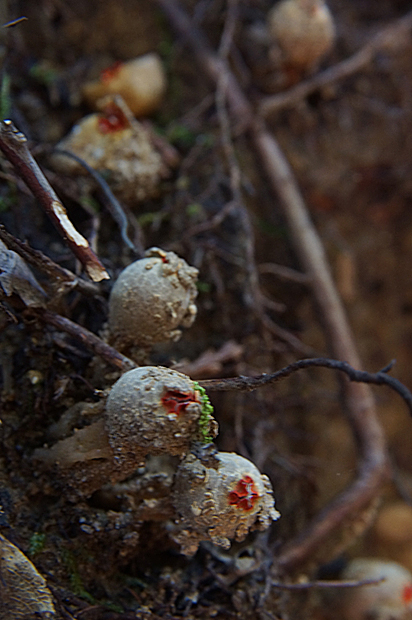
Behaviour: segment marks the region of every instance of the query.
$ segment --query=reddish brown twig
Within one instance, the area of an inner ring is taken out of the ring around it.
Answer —
[[[237,362],[241,358],[244,351],[244,347],[232,340],[229,340],[217,350],[212,349],[208,349],[201,354],[198,358],[191,362],[183,362],[175,364],[172,368],[190,376],[193,379],[200,379],[204,377],[217,376],[222,370],[223,364],[229,362]]]
[[[296,371],[313,367],[322,367],[337,370],[347,375],[350,381],[360,383],[379,385],[386,385],[398,393],[404,400],[412,416],[412,393],[398,380],[386,373],[394,366],[394,361],[389,365],[376,373],[371,373],[355,369],[347,362],[325,358],[310,358],[297,361],[273,373],[266,373],[252,377],[244,376],[240,376],[231,378],[215,379],[210,379],[199,381],[201,386],[210,391],[252,391],[262,386],[274,383],[289,376]]]
[[[136,364],[130,359],[120,353],[87,329],[68,319],[48,310],[37,311],[32,309],[24,314],[27,317],[34,317],[46,324],[63,331],[85,346],[86,348],[102,358],[109,364],[123,371],[127,371],[136,367]]]
[[[16,128],[10,120],[0,121],[0,149],[15,168],[17,172],[30,189],[59,232],[63,237],[74,254],[82,264],[90,278],[96,282],[110,278],[106,270],[90,247],[86,239],[76,230],[68,217],[66,210],[45,177],[28,149],[26,137],[20,132]]]
[[[59,287],[66,287],[70,289],[75,287],[85,295],[94,296],[100,293],[96,285],[77,276],[68,270],[57,264],[41,252],[30,247],[27,243],[23,242],[15,237],[6,230],[3,225],[0,225],[0,239],[6,244],[8,248],[16,252],[27,262],[49,277],[53,284]]]
[[[139,258],[143,257],[144,253],[143,247],[137,249],[129,237],[127,232],[128,226],[128,221],[125,213],[120,203],[114,195],[110,187],[99,172],[95,170],[83,159],[77,155],[69,151],[55,148],[53,152],[58,155],[65,156],[74,160],[90,174],[102,191],[107,201],[107,206],[108,210],[119,227],[121,236],[127,247],[139,255]]]
[[[280,279],[298,283],[298,284],[309,285],[310,283],[309,279],[307,275],[294,269],[285,266],[272,263],[262,263],[258,265],[259,273],[264,274],[272,274],[276,276]]]
[[[296,250],[310,278],[313,293],[327,328],[330,349],[335,357],[345,360],[355,367],[361,366],[347,318],[333,282],[319,237],[309,217],[302,197],[290,167],[276,141],[262,122],[257,121],[253,109],[225,61],[213,52],[181,8],[177,0],[157,0],[173,26],[191,47],[204,72],[216,85],[225,73],[226,99],[233,122],[248,131],[274,193],[280,197]],[[333,534],[338,535],[343,525],[369,508],[380,492],[381,483],[387,474],[387,456],[383,432],[378,421],[371,391],[367,385],[350,383],[345,385],[345,397],[348,414],[359,447],[360,461],[358,475],[354,482],[318,515],[304,532],[280,551],[277,561],[285,570],[291,570],[306,562],[320,557],[324,560],[328,558],[327,552],[322,554],[326,541],[330,541]],[[331,549],[332,553],[341,548],[339,543]]]
[[[292,590],[322,589],[343,589],[363,587],[377,585],[385,581],[385,578],[378,579],[342,581],[336,580],[329,580],[308,582],[289,584],[286,583],[272,582],[270,586],[277,589]]]
[[[23,22],[23,21],[27,21],[29,19],[25,16],[20,16],[22,17],[17,18],[2,25],[3,28],[10,28],[15,26]]]
[[[303,82],[284,92],[263,98],[259,104],[258,111],[264,117],[294,105],[319,89],[337,82],[361,70],[372,62],[377,53],[383,50],[387,51],[399,46],[399,41],[407,35],[412,26],[412,11],[403,17],[389,25],[379,32],[359,50],[348,58],[332,66]]]

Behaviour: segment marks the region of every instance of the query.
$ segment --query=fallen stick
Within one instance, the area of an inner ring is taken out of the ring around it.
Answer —
[[[85,295],[91,296],[95,296],[99,294],[99,290],[98,286],[77,276],[73,273],[57,264],[52,260],[41,252],[30,247],[27,242],[23,242],[15,237],[5,229],[4,225],[0,225],[0,240],[4,242],[8,248],[14,251],[18,254],[28,263],[49,277],[53,285],[58,288],[62,287],[64,290],[69,289],[76,288]]]
[[[110,277],[102,264],[90,247],[87,240],[77,231],[69,219],[65,208],[53,190],[27,147],[27,140],[23,133],[19,132],[10,120],[2,120],[0,124],[0,149],[15,168],[17,172],[29,188],[66,242],[69,247],[84,267],[91,280],[97,282]]]
[[[103,359],[109,364],[123,371],[127,371],[137,367],[133,361],[116,350],[90,331],[65,317],[46,309],[37,310],[31,309],[24,313],[25,318],[34,318],[41,321],[45,324],[65,332],[95,354]]]
[[[308,358],[294,362],[287,366],[279,370],[272,373],[266,373],[255,376],[241,376],[229,378],[209,379],[199,381],[200,385],[209,391],[253,391],[263,386],[272,384],[291,375],[293,373],[299,370],[314,367],[326,368],[336,370],[346,374],[350,381],[360,383],[379,385],[385,385],[391,388],[401,396],[405,402],[412,416],[412,393],[407,389],[405,385],[395,378],[387,374],[395,364],[395,359],[386,367],[375,373],[370,373],[366,371],[357,370],[346,362],[325,358]]]

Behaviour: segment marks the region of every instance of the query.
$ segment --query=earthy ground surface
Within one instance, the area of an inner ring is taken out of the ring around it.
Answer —
[[[131,239],[177,252],[199,270],[198,318],[178,343],[157,347],[149,353],[150,364],[170,366],[179,363],[196,380],[271,372],[301,357],[328,356],[330,349],[308,281],[304,277],[277,197],[272,192],[248,136],[234,130],[228,154],[225,116],[217,104],[214,87],[188,47],[174,33],[157,3],[147,0],[43,0],[36,2],[11,0],[2,22],[24,15],[29,20],[4,32],[4,72],[10,82],[10,97],[2,95],[2,115],[10,117],[29,140],[30,147],[66,207],[75,226],[90,240],[113,280],[135,257],[124,243],[94,184],[54,170],[48,152],[90,110],[81,99],[81,85],[107,66],[153,50],[159,52],[167,72],[169,86],[161,108],[150,118],[155,132],[174,146],[180,160],[160,186],[159,197],[125,205]],[[205,544],[192,559],[183,558],[168,537],[167,525],[147,522],[135,538],[131,527],[121,527],[121,508],[103,496],[75,500],[55,474],[39,473],[31,460],[34,450],[45,445],[48,427],[77,402],[95,403],[121,374],[72,337],[38,319],[16,298],[4,298],[0,358],[2,370],[1,423],[0,532],[27,555],[46,579],[54,598],[57,618],[107,619],[150,618],[328,618],[327,603],[311,591],[300,593],[269,588],[276,575],[277,551],[296,534],[355,477],[357,457],[354,438],[341,405],[336,377],[327,370],[302,371],[275,385],[248,393],[210,392],[220,430],[217,448],[245,455],[270,477],[281,518],[266,533],[252,535],[226,552]],[[388,50],[379,51],[365,67],[344,80],[336,81],[268,118],[268,123],[291,165],[328,256],[328,260],[351,323],[364,368],[374,373],[396,357],[393,374],[411,389],[412,335],[412,141],[412,45],[410,32]],[[365,534],[360,526],[345,542],[345,557],[374,555],[399,561],[412,571],[412,423],[404,402],[385,387],[373,388],[392,461],[393,481],[383,486],[379,518]],[[81,273],[78,263],[6,159],[0,159],[0,218],[8,231],[72,271]],[[234,32],[229,61],[253,105],[282,87],[259,34],[271,2],[264,0],[239,0]],[[411,2],[329,0],[337,24],[337,43],[323,66],[332,66],[356,52],[377,32],[412,9]],[[104,337],[110,281],[101,283],[95,297],[74,290],[57,298],[51,281],[38,270],[35,274],[49,296],[49,309]],[[226,0],[187,0],[181,3],[217,50],[228,13]],[[319,564],[344,558],[333,544],[325,541],[325,551],[313,565],[307,562],[284,579],[336,575]],[[384,518],[387,510],[402,514],[402,536],[391,535]],[[240,168],[243,206],[233,200],[232,166]],[[259,290],[265,301],[256,306],[256,287],[251,286],[251,273],[259,273]],[[206,351],[217,353],[199,369],[191,364]],[[279,275],[278,265],[294,270]],[[94,522],[101,528],[81,527]]]

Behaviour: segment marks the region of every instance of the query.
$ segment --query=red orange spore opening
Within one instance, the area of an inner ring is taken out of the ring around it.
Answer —
[[[412,584],[407,584],[403,589],[402,595],[402,599],[405,605],[409,605],[412,601]]]
[[[237,483],[236,488],[229,493],[228,501],[230,505],[234,505],[246,511],[252,510],[259,496],[256,490],[254,482],[251,477],[246,475]]]
[[[163,406],[167,409],[169,413],[174,413],[178,415],[182,413],[190,403],[198,402],[195,393],[189,393],[187,394],[176,391],[170,390],[165,393],[161,400]]]
[[[127,118],[121,109],[114,103],[110,103],[104,108],[103,113],[99,116],[98,123],[98,128],[100,132],[104,134],[117,132],[126,128],[129,126],[129,122]]]
[[[107,68],[103,70],[100,74],[100,78],[102,82],[107,83],[111,81],[119,72],[120,69],[123,64],[121,61],[116,61],[114,64]]]

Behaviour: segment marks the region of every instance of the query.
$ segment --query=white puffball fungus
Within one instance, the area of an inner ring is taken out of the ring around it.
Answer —
[[[156,151],[146,130],[137,120],[131,123],[122,109],[115,101],[109,101],[101,113],[88,115],[79,121],[65,138],[57,145],[56,149],[68,151],[81,158],[91,167],[99,172],[109,173],[109,182],[115,193],[126,202],[142,201],[159,193],[159,184],[165,173],[165,167],[160,154]],[[87,171],[76,160],[56,153],[51,158],[54,167],[65,173],[86,175]]]
[[[195,441],[201,441],[217,434],[216,423],[207,410],[195,383],[187,376],[167,368],[146,366],[134,369],[125,373],[114,385],[110,391],[106,405],[106,427],[110,444],[114,452],[115,460],[119,463],[126,462],[131,459],[136,461],[137,455],[155,454],[184,455]]]
[[[225,548],[229,548],[231,538],[241,542],[251,529],[265,530],[273,520],[279,519],[280,513],[275,510],[271,486],[268,477],[261,474],[253,463],[234,453],[217,452],[215,456],[216,466],[208,466],[193,454],[189,454],[179,466],[176,474],[173,495],[174,506],[180,518],[177,523],[178,529],[173,538],[180,544],[182,552],[187,555],[194,555],[201,541],[209,541]]]
[[[166,341],[179,339],[181,332],[179,327],[190,327],[195,319],[197,309],[194,302],[197,295],[196,283],[198,271],[173,252],[166,252],[158,248],[151,248],[145,253],[146,257],[131,264],[120,274],[111,292],[109,303],[109,317],[108,324],[111,340],[121,351],[133,346],[147,346]]]
[[[305,72],[315,69],[324,56],[331,50],[335,39],[335,28],[333,18],[327,6],[323,0],[281,0],[269,11],[267,19],[269,35],[282,51],[285,64]]]
[[[149,53],[141,57],[124,62],[118,62],[103,71],[98,79],[85,85],[83,89],[83,95],[90,106],[94,107],[99,99],[107,95],[120,94],[133,114],[138,117],[148,115],[157,110],[161,103],[166,89],[166,76],[159,56],[155,53]]]
[[[347,580],[378,580],[384,578],[382,582],[378,584],[346,589],[336,596],[336,607],[341,611],[341,615],[344,620],[399,620],[405,620],[412,617],[412,574],[398,563],[371,558],[359,558],[351,561],[343,572],[342,579]]]

